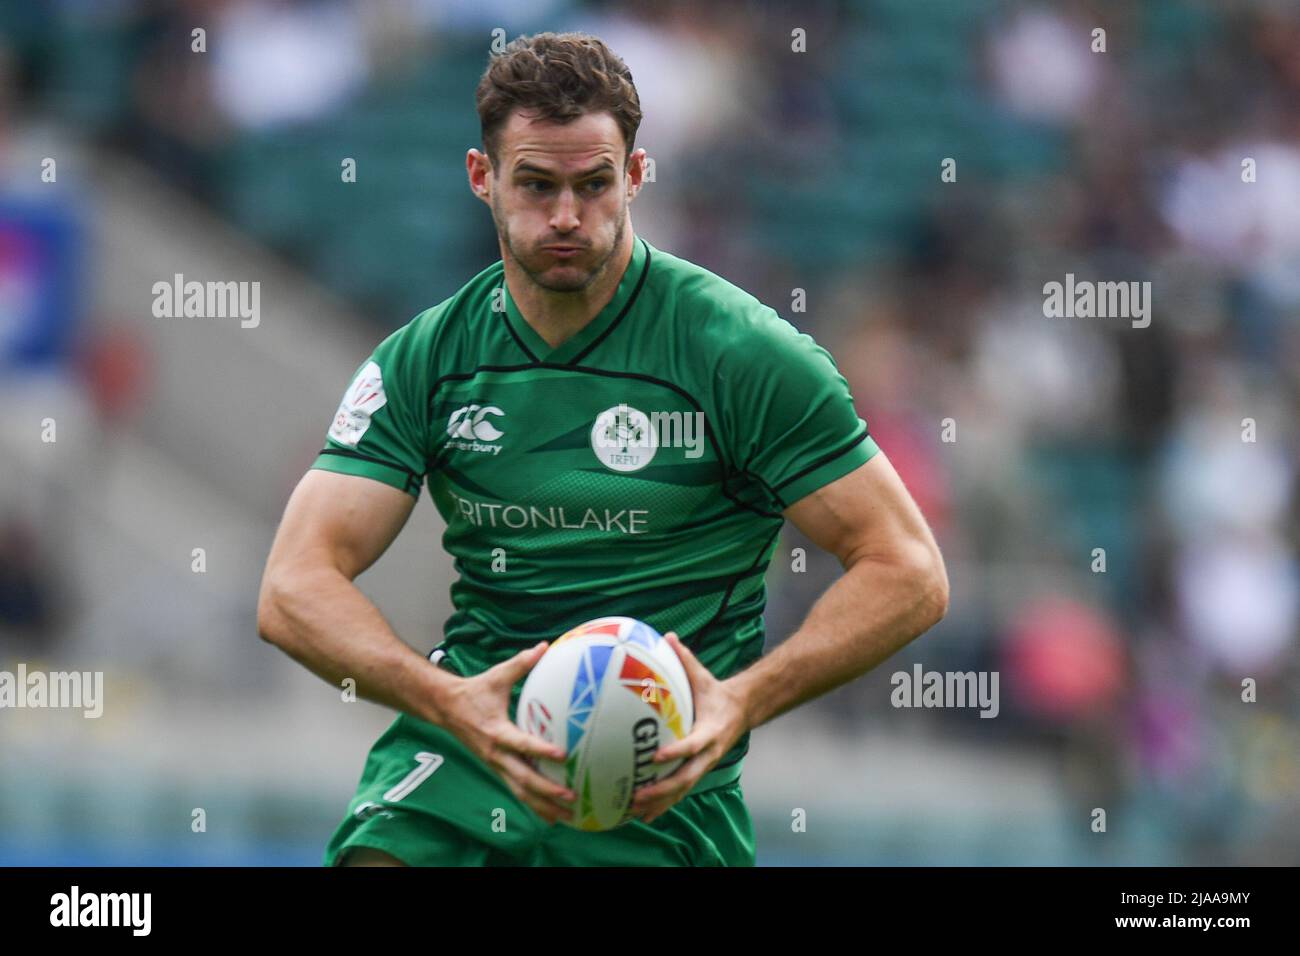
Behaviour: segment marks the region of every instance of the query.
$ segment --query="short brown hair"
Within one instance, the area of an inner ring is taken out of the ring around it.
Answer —
[[[476,104],[480,119],[483,145],[491,161],[496,164],[499,133],[514,108],[537,112],[540,118],[567,123],[587,113],[609,111],[617,121],[626,144],[625,160],[631,155],[642,114],[632,75],[625,63],[600,39],[589,34],[545,32],[517,38],[492,57],[476,89]]]

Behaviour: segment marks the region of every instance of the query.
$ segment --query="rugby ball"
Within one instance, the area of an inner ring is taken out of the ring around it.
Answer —
[[[526,732],[543,738],[567,752],[563,763],[544,758],[535,762],[539,772],[576,793],[572,819],[560,822],[583,831],[605,831],[628,821],[631,798],[637,788],[670,774],[682,760],[656,764],[651,759],[659,748],[689,734],[693,721],[693,702],[687,673],[670,643],[646,623],[627,617],[604,617],[581,624],[554,640],[526,678],[516,710],[516,723]]]

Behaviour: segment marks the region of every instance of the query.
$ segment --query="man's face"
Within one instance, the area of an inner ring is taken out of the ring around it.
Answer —
[[[609,113],[588,113],[567,124],[534,120],[518,110],[512,112],[499,136],[497,162],[486,177],[493,217],[506,252],[532,281],[546,289],[559,292],[582,291],[600,276],[621,244],[628,221],[629,179],[624,166],[625,143],[615,118]],[[633,160],[639,186],[641,149]]]

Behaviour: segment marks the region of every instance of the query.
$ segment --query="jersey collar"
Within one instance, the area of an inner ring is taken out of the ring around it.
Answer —
[[[505,303],[504,317],[509,330],[518,345],[532,361],[552,364],[578,364],[624,317],[632,307],[644,283],[651,257],[648,244],[638,236],[634,236],[631,258],[613,297],[597,315],[576,333],[553,349],[525,320],[515,304],[503,276],[501,282]]]

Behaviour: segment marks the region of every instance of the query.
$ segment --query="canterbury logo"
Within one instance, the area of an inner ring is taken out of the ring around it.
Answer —
[[[448,435],[468,440],[493,441],[505,434],[484,418],[489,415],[504,416],[504,412],[496,406],[469,405],[456,410],[449,418],[447,429]]]

